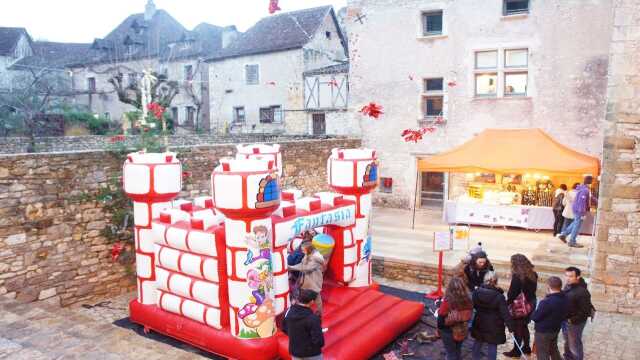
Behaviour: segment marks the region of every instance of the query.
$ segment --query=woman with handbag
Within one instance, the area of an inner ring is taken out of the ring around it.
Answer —
[[[531,320],[531,316],[536,306],[537,300],[536,295],[538,276],[534,269],[534,266],[525,255],[520,254],[516,254],[511,257],[511,270],[512,274],[511,283],[507,295],[507,302],[511,316],[514,320],[514,336],[524,354],[528,355],[532,353],[530,345],[530,335],[528,325]],[[521,358],[521,351],[515,343],[511,351],[502,353],[505,356],[515,358]]]
[[[476,311],[471,330],[471,334],[475,341],[473,347],[472,360],[478,360],[482,359],[482,350],[486,345],[487,351],[487,359],[492,360],[497,360],[497,346],[506,342],[505,329],[505,324],[512,331],[513,327],[512,320],[508,310],[503,290],[497,287],[497,276],[495,272],[489,270],[484,277],[484,284],[477,288],[473,293],[473,304]]]
[[[467,286],[462,279],[455,277],[448,282],[445,292],[444,298],[437,312],[437,321],[439,332],[445,348],[447,360],[461,360],[461,350],[462,344],[468,333],[468,322],[472,317],[473,306]]]

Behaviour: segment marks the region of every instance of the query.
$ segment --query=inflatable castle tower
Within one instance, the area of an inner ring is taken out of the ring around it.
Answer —
[[[280,191],[283,164],[279,145],[253,145],[238,145],[236,158],[222,159],[211,175],[212,196],[197,198],[193,201],[175,200],[181,189],[181,164],[174,153],[133,153],[128,156],[123,169],[123,189],[133,202],[135,225],[135,242],[138,297],[130,302],[130,319],[150,330],[170,336],[210,352],[234,359],[289,359],[287,336],[278,329],[280,319],[291,304],[287,263],[287,254],[300,243],[300,237],[306,230],[315,230],[333,239],[331,254],[328,258],[322,295],[324,304],[323,327],[327,328],[324,355],[326,359],[366,359],[373,355],[419,319],[423,309],[422,304],[405,301],[382,294],[372,282],[370,220],[372,202],[371,193],[378,184],[378,161],[374,149],[333,149],[327,163],[328,183],[333,192],[321,192],[307,198],[297,189]],[[366,326],[367,332],[357,331]]]

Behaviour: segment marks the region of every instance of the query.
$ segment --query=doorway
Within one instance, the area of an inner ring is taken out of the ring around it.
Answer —
[[[442,209],[444,204],[445,182],[445,174],[441,172],[421,172],[421,207],[426,208],[433,208]]]
[[[325,135],[326,133],[326,125],[325,114],[323,113],[314,113],[316,114],[312,114],[313,130],[313,135]]]

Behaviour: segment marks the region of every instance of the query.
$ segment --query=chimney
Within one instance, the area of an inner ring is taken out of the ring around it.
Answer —
[[[144,17],[145,21],[150,21],[153,17],[156,11],[156,7],[153,1],[154,0],[148,0],[148,2],[145,8],[145,12]]]
[[[236,39],[239,33],[234,25],[230,26],[226,26],[222,31],[222,47],[223,49],[227,47],[232,42]]]

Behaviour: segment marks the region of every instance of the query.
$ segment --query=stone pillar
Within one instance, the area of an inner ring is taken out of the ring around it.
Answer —
[[[639,104],[640,78],[638,74],[640,67],[640,29],[637,25],[640,21],[640,0],[618,0],[613,3],[614,26],[610,52],[609,71],[603,164],[596,232],[596,243],[592,265],[591,290],[596,308],[603,310],[640,314],[640,114]]]

